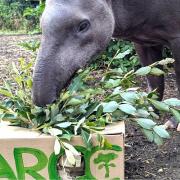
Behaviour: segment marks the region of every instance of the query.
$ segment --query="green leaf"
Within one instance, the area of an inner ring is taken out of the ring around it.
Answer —
[[[82,104],[84,101],[80,100],[81,99],[72,98],[67,104],[67,105],[72,106],[74,106]]]
[[[113,92],[112,95],[119,95],[121,92],[121,87],[116,87]]]
[[[146,129],[150,130],[157,124],[150,119],[140,118],[139,118],[137,119],[136,119],[138,124],[143,128]]]
[[[177,107],[175,106],[180,106],[180,100],[176,98],[170,98],[172,99],[168,99],[164,100],[165,103],[170,106]]]
[[[26,96],[25,92],[23,90],[19,90],[18,92],[17,90],[17,94],[19,97],[20,98],[23,100]]]
[[[53,121],[60,122],[64,121],[65,119],[65,117],[61,114],[59,114],[53,118]]]
[[[72,108],[65,110],[65,112],[70,114],[74,113],[74,109]]]
[[[73,82],[71,84],[68,89],[70,92],[70,93],[78,91],[83,85],[82,77],[78,76],[79,77],[74,78]]]
[[[12,93],[4,89],[0,88],[0,94],[7,97],[13,97]]]
[[[146,129],[142,129],[143,132],[149,141],[152,142],[154,141],[154,136],[153,131],[151,131]]]
[[[158,134],[154,133],[154,142],[159,146],[163,145],[164,141],[163,143],[163,138],[161,138]]]
[[[54,103],[51,107],[51,119],[53,119],[56,115],[57,117],[57,115],[59,112],[59,106],[55,104]]]
[[[88,127],[92,130],[101,131],[105,129],[105,127],[103,127],[91,126],[92,127]]]
[[[136,111],[136,108],[129,104],[121,104],[120,106],[119,104],[119,109],[127,114],[134,115]]]
[[[62,130],[55,128],[51,128],[47,131],[53,136],[63,135],[62,134]]]
[[[2,120],[5,114],[0,111],[0,121],[1,119]],[[1,121],[0,122],[1,124]]]
[[[144,117],[142,118],[146,118],[151,115],[150,114],[147,110],[142,109],[138,109],[137,112],[137,116]]]
[[[137,76],[144,76],[150,73],[151,71],[151,67],[147,66],[145,67],[143,67],[137,70],[135,73]]]
[[[73,124],[70,122],[65,122],[57,124],[56,125],[57,127],[62,128],[67,128],[71,126]]]
[[[74,156],[79,156],[80,154],[71,144],[64,142],[63,143],[64,147],[69,150],[71,151]]]
[[[121,80],[119,79],[113,80],[115,79],[109,79],[106,83],[104,87],[108,89],[114,88],[120,85],[121,84]]]
[[[84,113],[88,112],[85,110],[88,108],[89,104],[90,103],[86,103],[84,104],[83,104],[79,107],[80,111],[80,112]]]
[[[162,126],[160,125],[161,126],[156,126],[152,129],[156,132],[156,135],[157,133],[159,137],[160,136],[162,138],[170,138],[170,136],[166,129]]]
[[[71,140],[73,136],[72,134],[64,134],[59,138],[61,139],[68,140],[66,141],[71,141]]]
[[[71,165],[75,166],[76,162],[76,160],[73,154],[70,150],[65,149],[65,153],[68,161]]]
[[[29,89],[31,89],[33,85],[32,79],[30,77],[26,82]]]
[[[86,120],[85,116],[84,118],[82,118],[79,122],[78,120],[78,124],[74,127],[74,134],[77,135],[78,133],[79,128],[82,126],[82,123],[83,125]]]
[[[86,125],[91,127],[95,127],[96,125],[96,123],[94,122],[87,122]]]
[[[3,106],[5,106],[7,108],[12,108],[14,104],[13,98],[12,101],[10,98],[9,100],[5,100],[5,103],[4,101]],[[0,109],[1,109],[1,108],[0,107]]]
[[[91,150],[93,146],[91,138],[91,136],[88,132],[83,130],[82,128],[81,130],[81,134],[83,141],[86,146],[88,150]]]
[[[103,107],[104,106],[100,105],[97,110],[96,115],[97,118],[100,118],[103,113]]]
[[[116,59],[121,59],[125,57],[125,56],[130,54],[131,52],[131,50],[127,49],[129,50],[124,51],[126,52],[120,53],[115,57],[113,58]]]
[[[11,86],[8,82],[4,81],[5,89],[7,89],[9,93],[13,94],[12,93]]]
[[[59,155],[61,148],[61,146],[58,139],[56,137],[54,148],[55,155]]]
[[[61,101],[65,101],[69,98],[71,97],[71,96],[69,91],[68,91],[64,93],[60,99]]]
[[[105,142],[104,138],[105,139],[103,135],[99,134],[97,134],[97,141],[99,142],[99,146],[103,147],[101,146],[103,145],[104,147],[104,140]]]
[[[126,101],[132,103],[134,103],[136,99],[137,101],[138,97],[138,96],[136,92],[123,92],[125,93],[120,93],[121,97]]]
[[[124,73],[122,69],[123,68],[118,67],[120,68],[113,69],[108,73],[106,74],[115,74],[122,75]]]
[[[104,147],[108,149],[111,149],[112,147],[112,145],[105,137],[104,142]]]
[[[12,67],[14,72],[18,75],[20,74],[19,71],[16,66],[14,62],[12,62]]]
[[[34,115],[37,115],[43,112],[43,108],[39,107],[34,107],[36,108],[31,109],[31,113]]]
[[[18,77],[14,77],[15,82],[20,86],[21,85],[23,81],[22,77],[18,76],[20,77],[16,76]]]
[[[158,62],[159,65],[164,65],[162,66],[166,65],[171,64],[175,62],[175,60],[171,58],[167,58]]]
[[[161,111],[169,112],[170,109],[168,105],[162,102],[151,99],[148,100],[153,104],[155,108]]]
[[[45,109],[46,118],[46,122],[50,120],[50,113],[49,109]]]
[[[3,118],[3,120],[16,120],[18,116],[17,113],[11,114],[13,113],[4,113]],[[28,120],[27,119],[27,121],[28,121]]]
[[[150,112],[150,115],[155,119],[159,119],[160,118],[159,115],[153,112]]]
[[[153,67],[150,72],[151,75],[154,75],[159,76],[164,75],[164,71],[161,70],[161,69],[154,67]]]
[[[106,113],[111,113],[115,111],[116,109],[117,111],[118,106],[119,106],[117,102],[113,101],[110,102],[101,104],[103,105],[103,112]]]
[[[87,109],[86,108],[87,112],[85,113],[85,117],[87,117],[93,113],[97,108],[99,104],[99,102],[95,102],[90,104],[89,105]]]
[[[177,110],[171,108],[170,110],[172,113],[177,122],[179,122],[180,124],[180,112]]]
[[[2,105],[0,105],[0,109],[3,110],[8,111],[8,108]]]

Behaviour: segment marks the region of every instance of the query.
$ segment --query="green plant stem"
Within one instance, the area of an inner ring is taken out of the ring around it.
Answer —
[[[111,65],[114,60],[114,59],[118,54],[120,52],[120,48],[115,54],[110,62],[107,67],[107,72],[109,70]]]
[[[38,127],[33,130],[39,130],[43,129],[47,127],[50,127],[51,124],[49,123],[45,124],[44,124],[39,127]]]

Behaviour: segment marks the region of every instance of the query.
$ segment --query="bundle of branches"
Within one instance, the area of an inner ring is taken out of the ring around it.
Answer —
[[[118,121],[129,121],[141,128],[143,132],[150,142],[154,142],[159,145],[163,145],[163,139],[170,138],[170,136],[166,129],[158,122],[159,116],[155,111],[171,113],[179,123],[180,121],[180,112],[177,106],[180,106],[180,100],[175,98],[167,99],[162,102],[158,101],[158,97],[155,91],[147,93],[138,88],[135,79],[140,76],[144,76],[149,74],[159,76],[164,74],[165,72],[156,67],[160,65],[166,67],[168,63],[173,63],[173,59],[168,59],[157,62],[149,66],[140,68],[136,71],[133,70],[127,73],[123,73],[122,68],[102,70],[99,83],[88,83],[94,80],[92,73],[92,69],[89,68],[83,71],[79,71],[69,87],[61,93],[59,99],[56,103],[43,108],[35,106],[32,102],[31,96],[32,80],[32,70],[33,62],[27,63],[22,59],[20,59],[18,68],[14,63],[12,76],[13,82],[4,82],[4,86],[0,88],[0,94],[4,97],[0,104],[0,116],[1,120],[10,122],[10,126],[18,126],[40,131],[52,135],[56,137],[55,152],[57,155],[62,147],[73,156],[68,160],[72,163],[74,163],[73,155],[77,154],[75,148],[68,143],[74,135],[81,135],[88,149],[92,148],[91,136],[92,132],[98,134],[101,146],[108,146],[110,145],[99,132],[105,129],[106,125],[112,124]]]

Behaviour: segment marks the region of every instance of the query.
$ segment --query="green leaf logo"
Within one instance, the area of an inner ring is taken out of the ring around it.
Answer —
[[[100,153],[97,158],[94,159],[94,163],[97,164],[99,164],[98,169],[102,169],[104,167],[106,171],[105,178],[108,178],[109,176],[110,171],[110,167],[115,167],[117,166],[113,163],[110,163],[111,161],[119,157],[118,156],[118,155],[114,153],[110,153],[106,154]]]

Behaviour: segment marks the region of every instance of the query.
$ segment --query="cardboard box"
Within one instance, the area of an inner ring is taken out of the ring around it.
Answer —
[[[60,171],[57,170],[57,165],[60,161],[59,159],[63,157],[63,150],[59,156],[55,156],[54,152],[54,148],[55,138],[47,135],[41,134],[37,132],[22,128],[17,127],[7,126],[8,125],[0,122],[0,179],[24,180],[39,179],[48,179],[53,180],[62,179],[64,180],[71,179],[73,178],[67,176],[67,174],[63,169]],[[78,151],[83,155],[84,163],[80,156],[79,162],[84,164],[84,175],[75,178],[77,179],[86,180],[90,179],[105,180],[105,179],[112,180],[124,180],[124,139],[125,129],[124,122],[119,122],[117,125],[108,126],[104,132],[106,138],[113,146],[110,148],[104,149],[97,146],[96,134],[92,138],[94,147],[91,152],[87,150],[84,145],[81,137],[77,136],[73,138],[71,143],[75,146]]]

